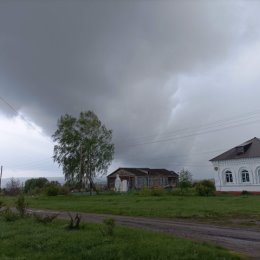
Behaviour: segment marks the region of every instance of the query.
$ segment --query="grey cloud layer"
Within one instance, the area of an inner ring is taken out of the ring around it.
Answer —
[[[210,81],[210,90],[200,85],[189,87],[195,82],[191,79],[186,85],[179,79],[189,75],[199,75],[203,78],[203,72],[209,72],[230,58],[238,48],[258,39],[258,30],[259,20],[255,19],[255,3],[248,5],[244,2],[239,2],[183,1],[41,1],[5,2],[0,3],[0,73],[1,95],[43,127],[50,135],[55,129],[57,118],[64,113],[78,114],[82,110],[94,110],[106,125],[113,129],[117,150],[116,159],[123,164],[136,165],[135,157],[140,158],[140,165],[159,167],[170,167],[175,155],[188,152],[196,142],[195,138],[171,143],[149,145],[130,148],[129,143],[141,143],[147,139],[135,137],[154,135],[179,128],[183,125],[201,123],[216,114],[215,105],[221,104],[215,101],[214,94],[218,95],[223,92]],[[196,118],[196,112],[203,116]],[[207,81],[203,79],[202,84]]]

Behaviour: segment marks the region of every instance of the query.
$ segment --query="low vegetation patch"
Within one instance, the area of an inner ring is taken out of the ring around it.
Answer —
[[[210,180],[203,180],[201,181],[196,183],[195,187],[196,193],[200,196],[214,196],[216,191],[215,184]]]
[[[36,221],[37,222],[45,224],[51,223],[54,219],[56,219],[58,215],[52,215],[42,216],[38,214],[33,214],[33,217]]]
[[[15,212],[12,210],[11,209],[8,205],[3,211],[2,209],[0,216],[3,220],[8,222],[15,221],[19,219],[19,215]]]
[[[5,222],[0,218],[0,259],[19,259],[28,260],[32,259],[43,260],[81,260],[85,259],[98,260],[133,260],[147,260],[151,259],[162,260],[168,259],[181,260],[199,260],[203,259],[218,260],[235,260],[242,259],[237,255],[233,254],[220,247],[201,242],[196,242],[166,234],[116,226],[113,229],[113,235],[109,239],[100,232],[101,224],[84,223],[85,228],[70,232],[64,228],[64,221],[59,220],[55,220],[48,225],[41,225],[33,220],[33,218],[20,218],[14,222]]]
[[[16,208],[20,216],[23,217],[26,215],[26,209],[28,205],[23,194],[20,194],[17,199],[15,203]]]
[[[260,217],[260,195],[253,195],[249,196],[245,195],[216,194],[216,196],[195,196],[195,189],[189,189],[185,195],[180,195],[178,188],[171,191],[163,191],[163,194],[159,196],[149,195],[150,194],[143,195],[138,192],[134,192],[122,194],[118,193],[107,193],[94,196],[75,194],[52,196],[39,195],[37,196],[25,196],[26,200],[32,208],[44,208],[67,211],[98,213],[119,215],[138,216],[176,218],[187,218],[225,223],[230,223],[239,224],[238,219],[254,221],[258,225]],[[1,199],[5,205],[14,207],[17,198],[10,196],[3,196]]]
[[[67,229],[72,230],[78,229],[80,228],[81,216],[77,213],[74,218],[69,212],[68,214],[70,218],[69,224],[66,227]]]
[[[113,218],[107,218],[103,220],[103,225],[100,229],[101,234],[104,236],[113,236],[114,234],[115,222]]]

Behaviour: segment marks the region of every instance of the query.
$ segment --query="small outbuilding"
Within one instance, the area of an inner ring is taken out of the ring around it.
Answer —
[[[214,176],[216,188],[218,191],[231,192],[239,192],[243,191],[256,192],[260,192],[260,139],[255,137],[225,152],[210,160],[212,163],[215,171]]]
[[[171,171],[164,169],[137,168],[119,168],[107,176],[107,184],[109,189],[115,189],[117,185],[118,180],[122,182],[122,186],[126,187],[128,188],[123,188],[124,190],[133,189],[139,189],[145,187],[159,187],[172,186],[176,186],[178,182],[178,174],[173,171]]]

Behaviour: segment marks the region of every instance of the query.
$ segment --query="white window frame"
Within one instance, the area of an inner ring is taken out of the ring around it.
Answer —
[[[256,172],[256,176],[255,174],[256,179],[256,183],[260,183],[260,167],[257,167]]]
[[[224,177],[223,175],[224,179],[224,183],[227,184],[233,184],[234,182],[234,178],[233,174],[231,170],[228,169],[224,171]]]
[[[246,169],[242,169],[240,175],[241,184],[242,183],[250,183],[250,175],[248,170]]]

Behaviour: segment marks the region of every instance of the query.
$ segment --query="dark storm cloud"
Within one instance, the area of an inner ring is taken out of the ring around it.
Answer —
[[[163,167],[171,167],[176,154],[182,154],[190,150],[196,142],[195,138],[171,143],[131,146],[131,145],[156,140],[160,134],[177,129],[182,125],[201,123],[210,117],[213,97],[206,101],[214,92],[219,93],[216,89],[207,90],[197,85],[197,91],[191,91],[192,97],[187,93],[184,98],[180,78],[184,75],[200,73],[214,68],[233,55],[236,49],[250,38],[253,30],[256,35],[258,20],[248,21],[253,10],[246,8],[245,2],[181,1],[20,1],[0,2],[0,59],[1,95],[43,128],[49,134],[54,132],[57,118],[64,113],[78,114],[82,110],[94,110],[105,124],[114,130],[114,138],[116,145],[116,159],[123,164],[134,166],[138,164],[146,166]],[[194,119],[195,110],[205,116]],[[196,107],[201,101],[203,95],[204,107]]]

